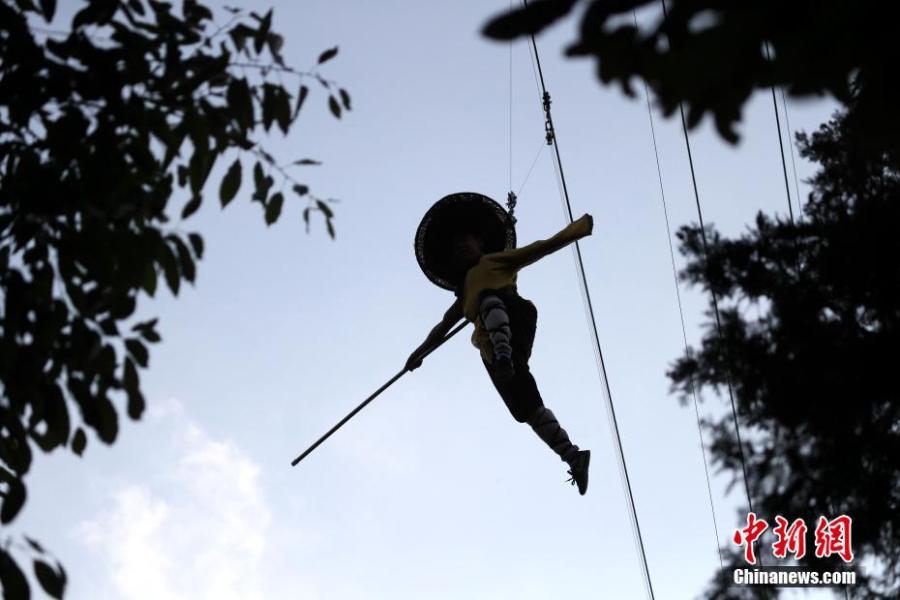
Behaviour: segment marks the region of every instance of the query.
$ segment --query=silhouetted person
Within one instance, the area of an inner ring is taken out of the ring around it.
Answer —
[[[405,367],[411,371],[421,365],[423,355],[440,342],[460,319],[465,318],[476,325],[471,342],[481,350],[482,360],[494,385],[517,422],[528,423],[541,439],[569,465],[570,480],[583,496],[587,489],[590,452],[573,444],[551,410],[545,407],[528,365],[536,329],[537,311],[533,303],[517,294],[516,278],[520,269],[592,232],[593,219],[586,214],[549,239],[537,241],[522,248],[515,248],[515,234],[510,217],[500,205],[482,194],[461,193],[445,196],[429,210],[419,227],[416,237],[416,253],[421,267],[433,282],[456,293],[457,298],[420,346],[409,357]]]

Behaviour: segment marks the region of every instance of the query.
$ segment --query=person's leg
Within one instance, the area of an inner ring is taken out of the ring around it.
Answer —
[[[519,422],[528,423],[542,441],[548,445],[570,468],[568,472],[571,476],[570,482],[578,486],[579,493],[583,495],[587,491],[590,451],[580,449],[572,443],[552,412],[544,406],[534,379],[526,362],[515,362],[516,371],[511,379],[502,379],[497,377],[491,365],[485,362],[485,366],[498,392],[514,418]]]
[[[493,374],[501,379],[507,379],[513,376],[512,356],[513,352],[510,319],[505,302],[494,291],[489,291],[482,294],[479,303],[479,314],[483,325],[489,336],[493,349]]]
[[[568,474],[572,477],[568,480],[574,485],[578,485],[579,494],[585,495],[588,485],[588,475],[590,456],[590,450],[581,450],[571,442],[566,432],[562,427],[551,410],[542,406],[527,420],[535,432],[570,468]]]
[[[552,411],[544,406],[540,406],[526,421],[542,441],[548,446],[565,462],[570,462],[579,451],[578,446],[572,443],[567,433],[560,424]]]
[[[538,389],[526,363],[517,363],[515,375],[507,380],[497,376],[496,371],[492,365],[484,362],[486,369],[494,385],[514,419],[521,423],[527,423],[530,416],[543,405]]]
[[[499,377],[494,366],[484,363],[491,379],[511,414],[518,422],[527,423],[544,443],[549,447],[565,462],[569,464],[573,484],[577,484],[580,493],[584,494],[587,488],[587,476],[590,452],[580,449],[572,442],[552,411],[545,407],[528,363],[536,330],[537,311],[532,303],[515,295],[499,294],[509,320],[514,373],[510,378]]]
[[[485,364],[492,381],[513,417],[519,422],[528,424],[543,442],[548,446],[564,461],[568,461],[578,453],[579,448],[571,442],[566,432],[561,426],[552,411],[544,406],[539,390],[527,362],[514,353],[515,374],[509,379],[498,377],[491,365]]]

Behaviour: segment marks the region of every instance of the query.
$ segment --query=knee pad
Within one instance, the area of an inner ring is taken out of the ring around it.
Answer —
[[[482,296],[479,306],[479,313],[485,328],[489,331],[495,330],[509,326],[509,317],[505,303],[497,296],[493,294],[486,294]]]

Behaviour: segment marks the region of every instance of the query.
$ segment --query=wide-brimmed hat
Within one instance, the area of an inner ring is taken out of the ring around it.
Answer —
[[[451,244],[453,234],[474,233],[484,241],[483,252],[487,254],[514,248],[516,243],[515,230],[510,216],[500,204],[483,194],[468,192],[449,194],[442,198],[427,211],[418,227],[415,238],[415,250],[418,263],[429,280],[443,288],[455,291],[460,284],[463,273],[453,264]]]

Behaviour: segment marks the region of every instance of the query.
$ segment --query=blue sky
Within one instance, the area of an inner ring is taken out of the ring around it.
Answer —
[[[315,193],[338,198],[335,242],[317,225],[305,234],[300,205],[287,202],[280,222],[267,229],[246,188],[226,211],[219,210],[214,187],[200,213],[179,228],[202,231],[208,244],[196,284],[174,300],[165,292],[141,303],[142,314],[159,316],[163,342],[154,348],[144,385],[151,408],[143,422],[127,424],[113,448],[92,440],[83,459],[61,452],[38,461],[30,478],[30,498],[16,528],[40,539],[56,553],[70,573],[70,598],[330,598],[640,598],[644,596],[571,251],[560,251],[520,273],[520,293],[535,302],[540,313],[532,367],[545,399],[577,444],[593,450],[591,489],[583,499],[566,483],[565,467],[528,429],[511,418],[486,377],[475,350],[461,334],[397,384],[295,469],[289,461],[396,371],[453,299],[422,276],[412,252],[414,230],[426,208],[448,192],[479,191],[502,201],[509,188],[510,46],[486,41],[478,33],[485,20],[508,2],[276,2],[274,27],[285,35],[287,62],[305,68],[326,47],[341,46],[325,72],[349,88],[355,108],[338,123],[328,113],[323,95],[314,93],[290,137],[274,134],[269,145],[284,160],[312,156],[325,163],[306,172]],[[538,39],[574,212],[593,214],[596,228],[582,249],[657,599],[690,599],[702,590],[718,563],[693,409],[679,406],[663,373],[683,349],[645,101],[597,84],[593,62],[560,56],[578,20],[567,20]],[[732,236],[745,230],[757,211],[787,212],[771,97],[761,92],[746,107],[739,146],[729,146],[705,123],[691,135],[705,218]],[[517,190],[543,140],[543,117],[526,44],[512,48],[512,180]],[[519,241],[548,237],[565,224],[549,150],[545,147],[518,201]],[[673,227],[696,219],[680,124],[655,113],[662,174]],[[726,494],[727,474],[712,480],[722,545],[735,527],[738,493]],[[788,102],[792,128],[812,130],[833,111],[833,101]],[[706,302],[698,290],[683,290],[688,339],[698,340]],[[708,394],[700,410],[710,417],[724,410],[723,399]],[[813,170],[797,157],[801,179]]]

